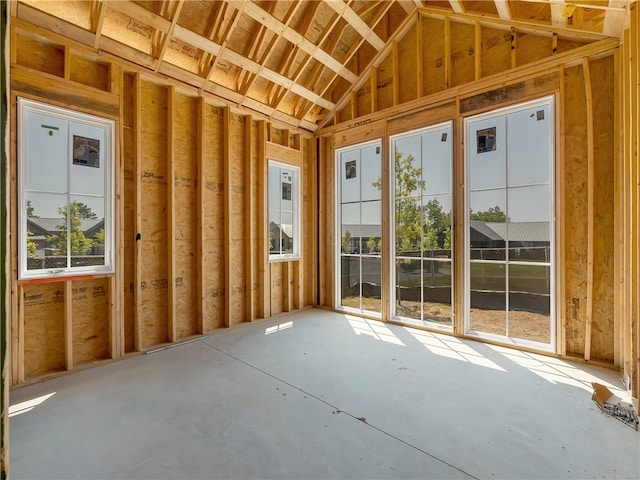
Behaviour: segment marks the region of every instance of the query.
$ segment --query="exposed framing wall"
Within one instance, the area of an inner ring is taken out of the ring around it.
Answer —
[[[614,318],[614,220],[616,142],[614,134],[614,119],[619,107],[614,79],[618,40],[608,39],[588,44],[562,39],[555,34],[488,27],[476,22],[464,22],[422,11],[419,20],[371,75],[360,91],[354,93],[351,103],[337,114],[337,123],[320,131],[321,176],[329,186],[334,176],[334,152],[336,148],[449,120],[454,121],[455,222],[454,229],[454,252],[464,252],[464,172],[463,118],[476,113],[548,95],[556,95],[556,140],[557,291],[558,353],[607,364],[617,364],[618,348],[616,338],[622,327]],[[462,335],[464,331],[464,276],[462,254],[456,254],[454,286],[455,334]],[[328,188],[320,200],[325,209],[320,212],[323,243],[321,247],[331,254],[334,231],[334,194]],[[320,281],[325,293],[320,299],[322,306],[333,307],[334,261],[327,254],[320,268]],[[387,78],[388,65],[399,65],[412,60],[420,67],[410,72],[396,70]],[[388,276],[383,276],[383,293],[393,289]],[[382,318],[389,321],[390,309],[386,302]],[[403,92],[402,96],[386,94],[386,90]],[[383,161],[388,164],[387,149],[383,149]]]
[[[313,280],[316,268],[311,238],[316,221],[314,212],[316,184],[315,152],[310,134],[292,130],[239,109],[224,105],[188,86],[166,80],[115,58],[101,56],[91,49],[15,18],[11,31],[11,198],[17,198],[15,100],[21,96],[110,118],[116,122],[116,274],[83,279],[17,282],[17,241],[11,243],[11,383],[15,385],[36,381],[62,372],[203,335],[214,330],[314,305],[316,292]],[[282,262],[268,262],[267,167],[268,157],[301,166],[301,243],[304,247],[301,258]],[[17,228],[16,202],[12,202],[10,230],[14,239]]]

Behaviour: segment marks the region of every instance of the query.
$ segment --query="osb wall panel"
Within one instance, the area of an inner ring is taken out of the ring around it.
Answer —
[[[65,369],[64,323],[65,311],[64,284],[60,282],[55,283],[27,285],[23,287],[24,293],[21,302],[24,318],[24,372],[26,378],[41,375],[48,372]]]
[[[167,220],[167,184],[168,180],[167,163],[167,89],[143,80],[141,88],[141,105],[142,125],[140,134],[142,138],[141,185],[142,192],[140,254],[142,258],[140,313],[141,321],[141,339],[143,348],[168,341],[168,243]]]
[[[473,25],[451,22],[450,30],[451,34],[451,50],[450,54],[451,68],[451,75],[450,86],[455,86],[464,84],[474,80],[475,76],[475,29]]]
[[[175,115],[174,124],[174,208],[175,222],[174,243],[175,275],[173,279],[176,299],[176,329],[177,339],[198,333],[197,296],[198,292],[197,267],[197,219],[196,198],[197,176],[197,107],[195,98],[176,94],[174,108]]]
[[[285,268],[288,268],[288,262],[276,262],[270,264],[270,271],[271,289],[270,293],[271,297],[271,314],[276,315],[284,311],[284,301],[283,297],[287,287],[285,284],[285,276],[283,273]]]
[[[423,39],[422,44],[424,74],[423,87],[426,95],[438,92],[445,89],[444,46],[444,21],[425,17],[418,20],[422,22]]]
[[[511,35],[510,31],[489,28],[483,27],[481,33],[482,44],[481,55],[481,76],[483,77],[503,72],[511,67]]]
[[[594,290],[592,335],[591,346],[591,358],[595,360],[613,361],[614,345],[614,317],[613,313],[614,303],[614,214],[614,149],[615,135],[614,128],[613,55],[590,62],[590,72],[594,102],[594,176],[596,180],[594,210],[594,253]]]
[[[60,49],[53,45],[40,42],[32,38],[20,35],[16,35],[16,59],[18,64],[46,73],[60,77],[64,77],[64,50]]]
[[[203,113],[203,172],[204,176],[203,193],[203,202],[205,206],[203,214],[203,272],[204,294],[203,320],[205,332],[225,326],[225,316],[224,233],[224,190],[223,109],[204,104]]]
[[[516,64],[519,66],[538,60],[545,58],[552,54],[552,38],[550,37],[527,34],[520,32],[516,32]]]
[[[230,225],[231,256],[229,260],[231,292],[228,292],[230,304],[230,312],[229,325],[243,322],[246,318],[245,304],[246,296],[245,271],[247,256],[245,249],[245,217],[248,205],[246,198],[245,175],[245,121],[247,117],[231,114],[230,122],[229,155],[231,179],[231,185],[224,186],[231,189],[230,217],[226,220]]]
[[[377,70],[377,82],[376,86],[377,92],[377,96],[376,111],[388,108],[394,105],[394,69],[393,56],[389,55],[380,65]]]
[[[560,200],[564,206],[565,238],[565,251],[561,253],[565,266],[565,329],[567,354],[584,355],[586,314],[588,207],[587,199],[588,165],[587,126],[585,121],[587,113],[584,78],[582,66],[565,69],[563,109],[564,129],[563,133],[565,149],[559,161],[564,161],[565,181],[564,198]]]
[[[136,163],[134,137],[135,122],[134,101],[134,75],[125,74],[123,80],[123,121],[122,132],[123,194],[123,199],[121,203],[123,210],[122,223],[123,257],[123,289],[122,296],[124,343],[125,352],[134,352],[134,325],[135,259],[136,216],[135,212],[136,200],[136,179],[135,175]]]
[[[100,64],[76,55],[71,55],[70,60],[70,79],[79,83],[106,91],[108,91],[110,78],[108,65],[104,64]]]
[[[398,45],[398,76],[399,102],[402,103],[413,99],[418,98],[416,76],[417,50],[417,33],[415,25],[405,36]]]
[[[73,355],[74,365],[109,358],[109,321],[108,306],[109,292],[108,279],[103,278],[80,281],[73,281],[71,286],[72,290],[72,321]]]

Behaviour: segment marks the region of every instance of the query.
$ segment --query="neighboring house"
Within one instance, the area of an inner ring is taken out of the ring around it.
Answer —
[[[48,240],[52,236],[56,236],[60,234],[60,230],[56,227],[61,224],[62,219],[58,218],[52,218],[30,217],[27,221],[27,229],[31,234],[28,238],[36,244],[36,257],[41,257],[47,255],[51,255],[53,250],[52,243]],[[91,239],[95,239],[96,235],[104,228],[104,219],[81,219],[81,227],[85,237]],[[102,251],[93,251],[92,254],[102,254]],[[102,250],[104,247],[94,247],[94,250],[98,249]]]

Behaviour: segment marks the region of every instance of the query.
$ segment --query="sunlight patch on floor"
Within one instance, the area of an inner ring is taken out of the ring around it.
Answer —
[[[288,329],[293,327],[293,323],[294,322],[290,321],[270,327],[268,327],[265,331],[265,335],[267,335],[278,332],[283,330]]]
[[[383,323],[384,322],[345,315],[346,318],[356,335],[366,335],[378,340],[396,345],[405,346],[405,344]]]
[[[458,338],[435,334],[427,331],[419,330],[408,327],[404,329],[434,354],[474,364],[480,366],[500,371],[506,372],[504,369],[472,348],[468,343],[464,342]]]
[[[14,405],[9,406],[9,418],[32,411],[36,407],[40,405],[53,396],[57,392],[52,392],[52,393],[40,396],[33,399],[18,403]]]

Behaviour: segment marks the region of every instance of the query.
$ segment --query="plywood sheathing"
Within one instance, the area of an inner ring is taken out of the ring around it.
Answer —
[[[586,116],[586,102],[584,77],[582,65],[565,69],[563,109],[564,131],[560,134],[564,136],[565,151],[559,161],[564,161],[565,184],[573,187],[564,189],[565,197],[561,200],[564,205],[565,221],[565,250],[562,254],[565,266],[565,312],[566,350],[568,354],[584,355],[585,336],[587,277],[587,231],[588,208],[587,199],[588,167]]]
[[[176,309],[176,334],[179,339],[199,333],[197,309],[197,263],[196,252],[197,234],[196,199],[197,173],[196,169],[197,161],[197,145],[196,141],[197,129],[196,99],[178,94],[174,100],[175,123],[174,140],[174,203],[173,214],[175,218],[174,243],[175,273],[172,281],[175,289]]]
[[[107,278],[99,278],[90,280],[78,280],[66,283],[71,285],[72,303],[72,322],[73,362],[76,366],[81,364],[110,358],[109,321],[108,309],[109,305],[109,282]]]
[[[591,359],[613,362],[614,327],[613,306],[615,289],[613,272],[614,240],[614,174],[615,157],[614,100],[613,55],[605,58],[590,60],[591,83],[594,94],[594,122],[593,126],[594,144],[594,220],[593,238],[594,242],[594,270],[593,303],[593,315],[591,349]]]
[[[140,113],[143,119],[140,135],[142,152],[140,187],[142,191],[140,240],[139,245],[142,263],[140,275],[140,322],[142,349],[169,341],[168,309],[169,305],[167,296],[168,288],[168,268],[169,254],[168,250],[167,201],[168,174],[167,169],[167,89],[144,80],[141,89]]]
[[[203,212],[203,274],[204,292],[203,331],[207,332],[216,328],[225,327],[225,282],[224,267],[225,263],[224,246],[224,210],[223,139],[223,109],[204,104],[203,111],[203,202],[206,207]]]
[[[26,379],[54,371],[65,370],[65,351],[64,328],[65,305],[64,284],[56,281],[56,283],[27,285],[23,287],[23,296],[20,302],[21,311],[24,316],[24,375]]]
[[[134,98],[135,91],[134,84],[135,80],[133,75],[125,74],[123,81],[123,121],[122,133],[123,197],[122,205],[123,213],[123,221],[121,234],[123,245],[123,285],[122,298],[124,341],[124,353],[135,351],[134,333],[136,276],[135,271],[135,256],[137,228],[136,223],[136,159],[135,130],[136,126],[134,109],[135,105]]]

